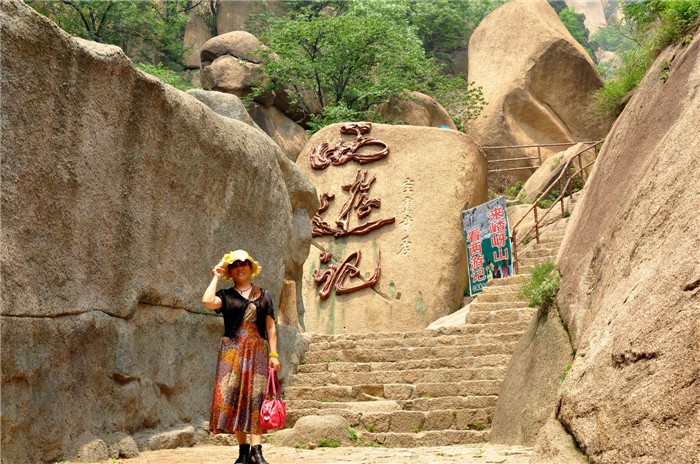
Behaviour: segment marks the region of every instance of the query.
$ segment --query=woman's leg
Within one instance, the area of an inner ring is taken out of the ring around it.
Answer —
[[[236,433],[235,431],[237,442],[238,440],[239,445],[246,444],[248,443],[247,437],[247,433],[245,432],[236,431]]]
[[[239,455],[237,459],[234,464],[249,464],[250,450],[251,450],[250,446],[247,442],[247,433],[236,431],[236,438],[239,444]]]
[[[250,464],[268,464],[262,454],[262,445],[261,447],[262,439],[262,434],[251,434],[251,449]]]

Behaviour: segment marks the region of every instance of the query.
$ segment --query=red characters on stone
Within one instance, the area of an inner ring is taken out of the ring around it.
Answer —
[[[350,254],[339,267],[333,264],[329,264],[326,270],[322,272],[318,269],[314,270],[313,277],[316,284],[321,286],[319,293],[321,299],[324,300],[328,298],[333,290],[338,294],[342,294],[354,292],[362,289],[374,286],[378,281],[381,274],[381,266],[380,264],[381,252],[378,252],[377,262],[374,273],[368,280],[355,285],[346,285],[346,280],[357,278],[360,274],[359,266],[361,258],[361,253],[359,250]],[[330,253],[323,251],[319,258],[322,263],[328,263],[332,257]]]

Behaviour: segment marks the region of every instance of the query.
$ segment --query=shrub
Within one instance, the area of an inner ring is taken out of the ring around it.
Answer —
[[[630,27],[633,35],[632,39],[636,46],[630,46],[629,40],[618,44],[620,48],[616,50],[623,57],[623,64],[614,77],[606,82],[604,88],[597,92],[596,97],[599,112],[616,117],[620,114],[626,103],[628,95],[638,84],[655,59],[665,47],[676,42],[686,43],[689,30],[700,15],[700,0],[661,1],[657,0],[626,0],[623,5],[626,26]],[[602,43],[612,43],[609,37],[595,37]]]
[[[528,298],[530,307],[545,307],[550,306],[553,302],[559,286],[560,280],[560,275],[553,262],[549,261],[536,265],[530,271],[531,277],[529,282],[521,286],[518,295],[521,298]]]
[[[194,88],[186,83],[178,73],[172,70],[165,68],[162,63],[155,65],[144,63],[136,63],[137,68],[144,72],[152,75],[160,79],[164,82],[180,90],[185,91]]]
[[[319,442],[318,446],[321,447],[329,447],[334,448],[339,447],[342,445],[339,441],[331,439],[323,438],[319,440]]]

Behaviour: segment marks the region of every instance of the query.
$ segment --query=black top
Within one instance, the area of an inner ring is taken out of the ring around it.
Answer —
[[[275,315],[272,300],[268,291],[255,286],[254,285],[249,295],[250,299],[244,297],[237,291],[233,287],[217,291],[216,295],[222,300],[222,307],[214,311],[218,313],[223,314],[225,327],[224,336],[234,338],[242,323],[245,311],[249,304],[252,303],[256,306],[256,323],[258,331],[263,338],[267,341],[266,328],[266,316],[270,316],[275,320]]]

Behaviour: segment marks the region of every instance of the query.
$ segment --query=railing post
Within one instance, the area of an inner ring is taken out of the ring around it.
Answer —
[[[559,180],[559,190],[560,194],[559,199],[560,197],[561,211],[561,217],[564,218],[565,214],[564,200],[565,192],[563,188],[562,189],[562,185],[563,175]]]
[[[513,271],[514,275],[518,274],[519,266],[517,252],[517,237],[516,239],[517,231],[513,229],[511,236],[511,241],[513,257]]]
[[[538,224],[537,211],[538,207],[537,204],[536,204],[533,210],[534,214],[535,229],[536,237],[536,243],[538,244],[540,243],[539,236],[539,229]]]
[[[581,181],[582,185],[581,186],[582,189],[585,182],[585,181],[583,169],[581,158],[581,154],[583,153],[579,153],[577,157],[579,166],[579,174]]]
[[[541,148],[540,146],[537,147],[538,159],[538,167],[542,165]]]

